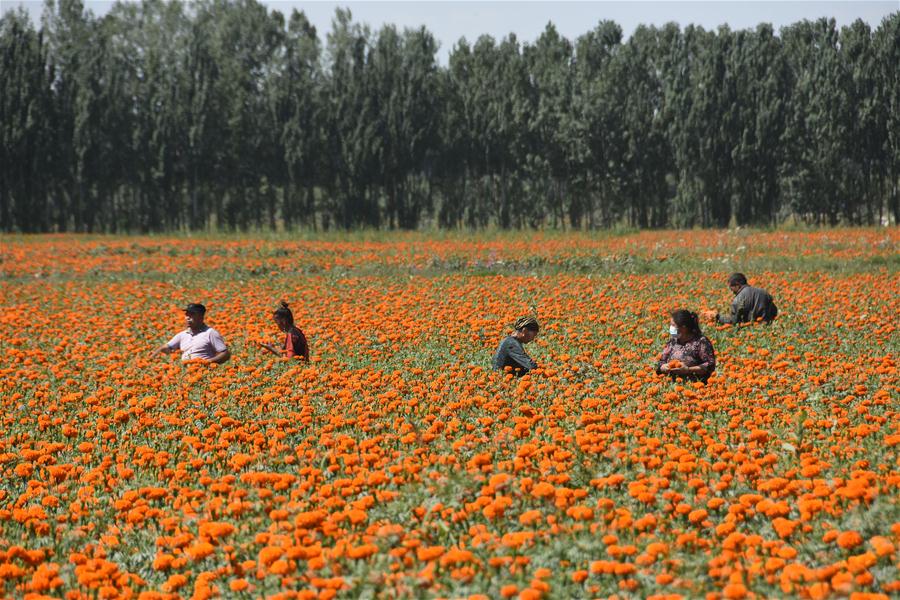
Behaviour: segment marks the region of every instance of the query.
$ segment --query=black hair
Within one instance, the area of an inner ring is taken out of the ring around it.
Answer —
[[[287,302],[281,301],[279,307],[273,312],[273,316],[277,318],[285,318],[289,325],[294,325],[294,318],[292,312],[289,307]]]
[[[672,319],[677,326],[681,327],[685,327],[694,335],[698,337],[702,336],[702,332],[700,327],[697,313],[689,311],[685,309],[679,309],[672,312],[671,315]]]
[[[536,332],[540,331],[538,322],[536,318],[532,316],[528,316],[526,317],[522,317],[516,320],[514,324],[514,329],[519,331],[526,329]]]
[[[728,286],[737,285],[749,285],[746,277],[743,273],[735,272],[730,275],[728,279]]]
[[[184,313],[205,315],[206,308],[203,304],[197,303],[190,303],[184,308]]]

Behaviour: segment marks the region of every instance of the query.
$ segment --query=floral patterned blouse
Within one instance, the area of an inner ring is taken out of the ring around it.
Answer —
[[[674,335],[665,346],[657,366],[657,370],[665,364],[673,360],[680,360],[686,367],[703,366],[706,378],[716,369],[715,353],[711,342],[704,336],[699,337],[685,343],[679,343]]]

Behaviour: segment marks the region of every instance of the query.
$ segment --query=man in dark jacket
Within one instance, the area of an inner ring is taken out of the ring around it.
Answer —
[[[716,315],[716,322],[724,324],[737,324],[761,320],[766,323],[770,322],[779,314],[771,296],[766,290],[750,286],[744,274],[740,273],[734,273],[729,276],[728,285],[735,297],[732,303],[731,315],[727,316]]]
[[[517,319],[514,325],[514,331],[502,341],[493,359],[493,370],[505,370],[508,366],[516,376],[520,376],[537,367],[536,363],[526,354],[522,345],[532,341],[536,336],[539,330],[539,324],[535,318],[530,316]]]

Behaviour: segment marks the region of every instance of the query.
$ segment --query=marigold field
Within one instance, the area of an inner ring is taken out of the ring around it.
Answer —
[[[900,345],[900,232],[894,228],[805,232],[657,232],[626,235],[355,236],[302,239],[37,237],[0,237],[0,596],[12,598],[730,598],[887,598],[900,596],[900,393],[897,362]],[[673,383],[654,374],[654,362],[665,341],[670,309],[726,309],[732,299],[724,278],[737,269],[774,295],[781,314],[772,326],[704,327],[717,352],[718,369],[708,385]],[[207,322],[222,333],[234,356],[225,366],[182,365],[177,355],[151,357],[151,350],[185,327],[181,308],[189,301],[208,305]],[[515,318],[535,310],[542,332],[526,349],[542,368],[520,379],[490,371],[491,355]],[[253,343],[280,339],[269,315],[281,299],[289,301],[311,347],[312,363],[278,359]]]

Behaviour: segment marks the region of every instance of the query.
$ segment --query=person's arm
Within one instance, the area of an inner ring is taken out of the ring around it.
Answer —
[[[770,322],[776,318],[778,314],[778,310],[776,305],[771,295],[767,293],[766,295],[767,303],[765,319],[766,322]]]
[[[210,333],[210,343],[212,344],[213,350],[218,353],[208,361],[217,364],[223,364],[230,358],[231,354],[226,345],[221,335],[217,331],[213,330]]]
[[[704,376],[708,373],[702,365],[695,365],[693,366],[688,366],[670,369],[666,372],[672,375],[680,376],[691,375],[695,375]]]
[[[668,373],[669,371],[667,364],[671,356],[672,350],[672,343],[670,339],[665,345],[659,360],[657,364],[656,372],[659,374]]]
[[[492,370],[498,370],[503,369],[505,358],[505,341],[501,341],[501,342],[494,354],[492,360]]]
[[[735,297],[732,303],[731,315],[723,317],[721,315],[717,316],[717,322],[724,324],[730,324],[734,325],[746,321],[746,314],[747,310],[746,301],[745,286]]]
[[[231,355],[230,351],[226,348],[225,350],[219,353],[215,356],[209,360],[209,362],[218,364],[222,364],[229,360]]]
[[[288,333],[286,337],[286,341],[284,350],[286,357],[290,359],[297,355],[295,351],[296,340],[296,336],[292,333]]]
[[[710,374],[716,369],[716,359],[714,350],[710,341],[706,337],[700,339],[699,360],[699,364],[691,368],[694,369],[693,373],[705,376]]]
[[[152,356],[156,356],[160,354],[169,354],[177,351],[180,345],[181,333],[174,336],[169,342],[160,346],[153,350]]]
[[[308,342],[304,333],[301,330],[299,334],[300,350],[299,355],[308,361],[310,356]]]
[[[507,353],[507,356],[523,368],[529,370],[537,368],[537,363],[526,354],[521,343],[517,342],[509,345]]]
[[[280,355],[280,351],[272,344],[261,342],[256,342],[260,347],[275,355]]]

